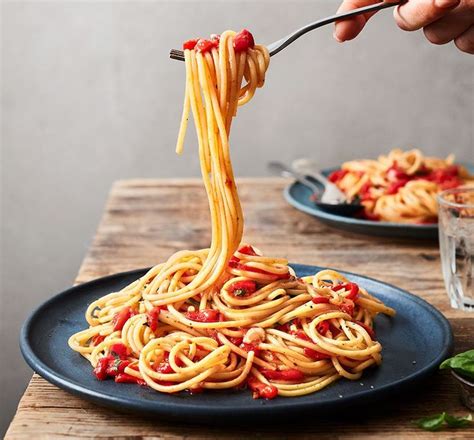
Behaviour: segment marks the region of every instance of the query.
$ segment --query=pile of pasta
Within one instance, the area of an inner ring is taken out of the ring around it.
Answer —
[[[141,278],[118,292],[112,293],[92,303],[85,312],[89,328],[71,336],[69,346],[89,360],[98,379],[114,378],[116,382],[130,382],[148,386],[159,392],[174,393],[185,390],[196,393],[206,389],[249,388],[255,397],[298,396],[318,391],[342,377],[352,380],[358,380],[366,368],[380,364],[382,346],[376,339],[373,320],[378,313],[394,316],[395,312],[358,285],[333,270],[324,270],[312,276],[297,278],[285,260],[265,257],[257,249],[243,244],[230,260],[227,268],[220,280],[204,292],[182,301],[174,301],[172,293],[192,283],[205,263],[208,250],[181,254],[172,271],[163,276],[163,265],[156,266]]]
[[[162,393],[174,393],[186,390],[195,393],[205,389],[223,389],[249,387],[256,397],[297,396],[317,391],[340,378],[358,379],[366,368],[380,364],[382,347],[375,337],[373,321],[378,312],[393,315],[394,311],[337,272],[327,270],[303,279],[297,278],[285,259],[266,257],[250,245],[243,244],[243,215],[231,164],[229,146],[230,127],[239,107],[248,102],[258,88],[263,86],[270,57],[267,49],[254,43],[252,34],[244,29],[238,33],[231,31],[205,39],[188,40],[183,46],[186,69],[186,86],[183,112],[177,145],[178,154],[182,151],[189,113],[193,113],[199,147],[199,155],[204,185],[209,201],[212,235],[208,249],[178,251],[165,262],[155,266],[142,277],[120,291],[111,293],[90,304],[86,312],[88,328],[70,336],[69,346],[90,361],[97,379],[142,384]]]
[[[364,207],[363,217],[370,220],[403,223],[416,223],[420,224],[437,222],[438,209],[436,195],[443,190],[465,185],[474,185],[474,179],[464,167],[454,164],[454,156],[450,155],[445,159],[424,156],[419,150],[415,149],[408,151],[394,149],[387,155],[382,155],[376,160],[357,160],[345,162],[340,169],[332,173],[329,178],[334,183],[352,199],[359,199]]]

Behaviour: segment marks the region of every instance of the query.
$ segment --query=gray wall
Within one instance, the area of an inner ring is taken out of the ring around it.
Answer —
[[[303,23],[334,12],[338,1],[276,2],[7,2],[2,5],[2,218],[2,272],[1,323],[2,341],[0,377],[3,400],[0,425],[5,427],[31,372],[21,360],[17,347],[18,330],[27,313],[37,304],[71,284],[92,237],[111,183],[118,178],[197,176],[199,171],[191,126],[184,157],[175,157],[174,148],[183,95],[184,65],[167,59],[168,50],[189,37],[247,26],[261,43],[271,42]],[[233,129],[233,157],[237,175],[255,176],[266,174],[265,163],[275,157],[288,160],[305,155],[314,156],[325,167],[353,157],[373,156],[394,146],[418,146],[428,153],[444,155],[453,152],[462,160],[473,159],[473,57],[458,52],[452,44],[438,48],[425,41],[421,33],[403,33],[396,28],[388,10],[377,16],[358,40],[341,45],[332,40],[332,27],[313,32],[273,59],[266,86],[249,106],[242,109]]]

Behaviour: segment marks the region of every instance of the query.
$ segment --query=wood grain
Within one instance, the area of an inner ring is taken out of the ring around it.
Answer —
[[[415,389],[405,392],[380,405],[314,419],[302,426],[292,426],[289,420],[284,426],[239,427],[226,430],[218,426],[178,425],[154,418],[145,418],[100,407],[58,389],[35,374],[20,403],[15,417],[6,435],[6,439],[40,438],[227,439],[257,438],[262,439],[365,438],[474,438],[474,429],[454,430],[433,434],[419,430],[411,423],[415,419],[444,410],[454,414],[464,414],[468,412],[460,403],[457,387],[449,373],[439,372]],[[285,183],[282,179],[240,179],[238,184],[246,219],[245,240],[260,248],[266,255],[283,256],[294,262],[338,268],[377,278],[410,291],[422,297],[438,308],[452,323],[455,339],[455,352],[473,348],[474,318],[468,314],[450,308],[442,279],[437,243],[363,236],[335,230],[288,206],[280,195]],[[100,276],[155,264],[179,249],[208,247],[210,236],[207,200],[199,179],[187,180],[128,180],[115,183],[92,246],[81,267],[76,282],[81,283]]]

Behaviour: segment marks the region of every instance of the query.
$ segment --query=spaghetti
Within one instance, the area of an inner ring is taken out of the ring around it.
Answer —
[[[337,184],[351,199],[359,199],[364,207],[363,217],[367,219],[401,223],[432,223],[437,221],[437,208],[436,195],[443,190],[460,186],[474,184],[474,176],[470,176],[465,168],[454,164],[454,156],[450,155],[445,159],[424,156],[420,151],[416,149],[405,152],[399,149],[394,149],[386,156],[382,155],[376,160],[358,160],[345,162],[340,170],[334,172],[328,177],[332,182]]]
[[[366,368],[380,364],[382,347],[375,337],[373,318],[381,312],[393,316],[394,311],[337,272],[328,269],[309,277],[297,278],[285,259],[267,257],[250,245],[242,244],[243,218],[229,156],[229,134],[232,120],[239,106],[249,101],[257,88],[263,85],[269,61],[268,49],[254,44],[252,35],[245,30],[238,33],[227,31],[210,39],[185,42],[186,86],[183,113],[176,151],[181,152],[189,113],[193,112],[198,139],[201,168],[210,208],[213,239],[208,249],[178,252],[120,291],[111,293],[92,303],[85,312],[89,328],[70,336],[69,346],[90,361],[99,380],[113,377],[116,382],[130,382],[148,386],[159,392],[172,393],[187,390],[193,393],[206,389],[224,389],[248,386],[256,397],[297,396],[318,391],[342,377],[353,380],[358,379]]]

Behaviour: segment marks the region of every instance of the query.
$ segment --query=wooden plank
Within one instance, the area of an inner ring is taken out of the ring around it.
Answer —
[[[34,375],[19,405],[17,413],[7,433],[7,439],[18,439],[33,436],[40,438],[126,438],[207,439],[214,438],[231,439],[259,437],[264,439],[309,438],[396,438],[409,436],[415,438],[431,438],[433,434],[418,430],[412,423],[413,419],[445,410],[454,414],[464,414],[468,412],[459,402],[457,388],[449,373],[437,373],[423,385],[388,402],[330,418],[325,417],[302,426],[274,427],[270,426],[227,428],[177,424],[123,413],[99,407],[58,389],[38,376]],[[279,179],[239,179],[239,189],[245,213],[246,227],[245,239],[268,255],[283,256],[294,262],[334,267],[374,277],[399,286],[421,296],[441,310],[452,321],[457,352],[473,347],[474,320],[467,314],[450,308],[441,275],[437,243],[370,237],[335,230],[288,206],[280,195],[285,183]],[[155,264],[179,249],[207,247],[210,237],[207,201],[200,180],[132,180],[115,182],[105,212],[90,250],[82,265],[76,282],[83,282],[100,276]],[[473,430],[456,430],[435,435],[442,438],[472,438]]]

